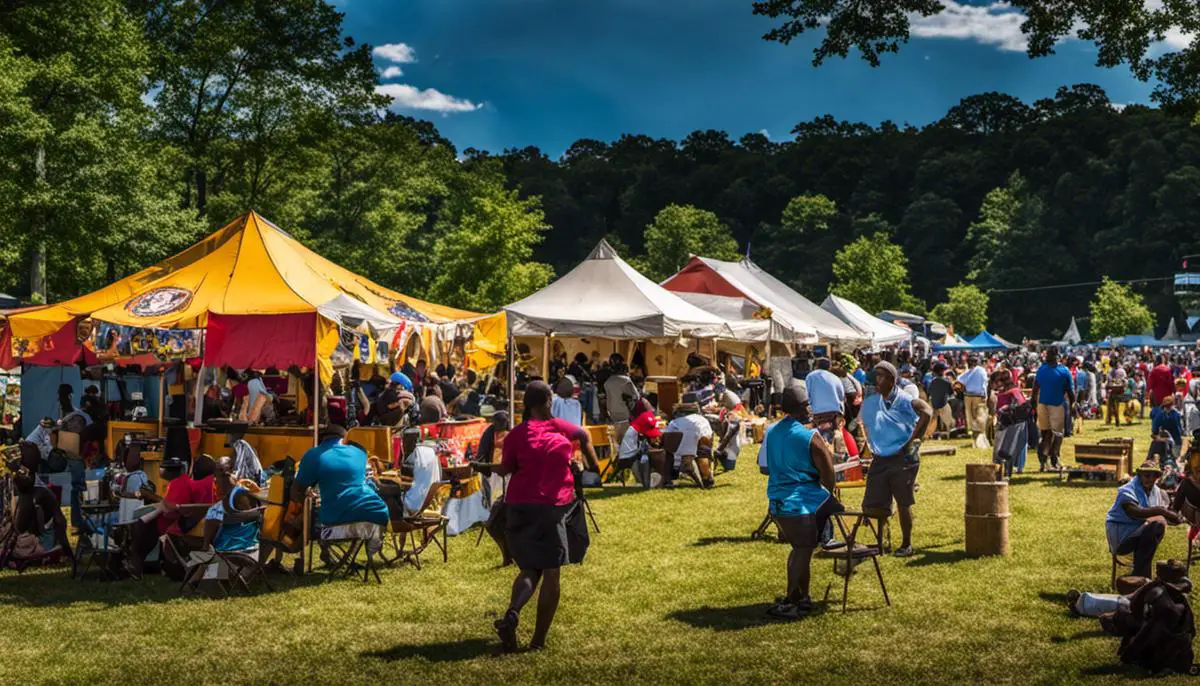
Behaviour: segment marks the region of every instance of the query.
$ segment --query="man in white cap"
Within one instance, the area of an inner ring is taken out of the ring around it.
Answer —
[[[915,486],[919,465],[919,452],[920,440],[933,416],[933,410],[925,401],[913,398],[897,389],[898,372],[891,363],[880,361],[875,366],[876,393],[864,401],[860,416],[867,434],[868,444],[874,457],[868,472],[862,508],[866,512],[880,516],[890,516],[892,501],[896,502],[902,534],[902,545],[894,552],[897,557],[911,556],[912,507],[915,503]]]

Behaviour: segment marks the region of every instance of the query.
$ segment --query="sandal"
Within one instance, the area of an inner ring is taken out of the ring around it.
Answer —
[[[494,621],[494,627],[500,639],[502,652],[507,653],[513,653],[519,650],[517,635],[517,629],[519,622],[519,617],[515,611],[508,610],[502,619]]]

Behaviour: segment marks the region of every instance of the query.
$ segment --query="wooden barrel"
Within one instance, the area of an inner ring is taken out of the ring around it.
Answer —
[[[1011,516],[1009,510],[1008,483],[998,480],[998,464],[968,464],[967,469],[965,527],[966,553],[976,556],[999,555],[1005,556],[1009,554],[1009,520]]]

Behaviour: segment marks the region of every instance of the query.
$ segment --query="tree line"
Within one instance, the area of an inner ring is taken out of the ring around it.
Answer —
[[[1004,289],[1171,275],[1183,254],[1200,252],[1199,135],[1186,108],[1116,107],[1096,85],[1072,85],[1030,105],[998,92],[970,96],[927,127],[842,121],[827,116],[796,124],[790,140],[699,130],[678,141],[628,134],[615,141],[579,140],[557,157],[535,148],[459,152],[431,123],[387,112],[369,47],[344,34],[341,13],[321,0],[13,0],[0,5],[0,289],[52,302],[93,289],[173,253],[252,208],[331,259],[397,290],[455,306],[487,311],[521,298],[575,265],[604,237],[650,276],[664,279],[694,253],[730,260],[745,254],[816,301],[833,289],[873,310],[895,308],[938,314],[972,325],[980,320],[1003,335],[1049,337],[1088,312],[1091,288],[1002,293]],[[1133,284],[1160,319],[1180,313],[1166,280]]]

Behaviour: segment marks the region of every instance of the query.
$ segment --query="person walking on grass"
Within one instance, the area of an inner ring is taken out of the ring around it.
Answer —
[[[770,513],[778,525],[783,537],[791,546],[787,564],[787,593],[766,613],[775,619],[793,620],[807,615],[814,609],[810,594],[811,558],[830,516],[844,509],[834,496],[835,478],[832,451],[820,434],[805,425],[809,418],[808,395],[803,385],[794,383],[782,391],[781,408],[787,416],[772,427],[762,445],[768,477],[767,493]]]
[[[919,451],[920,441],[933,417],[933,409],[928,403],[899,392],[897,385],[899,375],[895,367],[887,362],[879,362],[875,367],[875,383],[878,392],[864,401],[860,417],[866,431],[868,444],[874,457],[868,472],[862,507],[869,515],[887,518],[891,513],[892,500],[896,502],[902,534],[902,545],[894,554],[898,557],[907,557],[913,554],[911,539],[913,520],[912,508],[915,503],[915,485],[919,467]]]
[[[503,617],[494,623],[503,651],[510,653],[518,650],[517,630],[520,612],[540,585],[535,628],[528,649],[535,650],[545,648],[547,635],[557,610],[560,594],[560,567],[582,562],[589,543],[583,506],[578,491],[573,442],[577,442],[589,465],[594,467],[597,462],[589,434],[579,426],[551,416],[552,392],[545,382],[535,381],[526,386],[524,398],[524,420],[505,436],[501,462],[491,468],[499,476],[511,476],[505,496],[507,521],[506,536],[509,551],[520,570],[513,584],[510,603]]]
[[[1046,350],[1045,360],[1036,374],[1032,390],[1032,401],[1037,407],[1037,421],[1040,437],[1038,452],[1040,466],[1039,471],[1045,471],[1048,463],[1051,470],[1057,471],[1060,467],[1059,456],[1062,440],[1071,417],[1076,398],[1070,373],[1059,361],[1057,348],[1052,346]]]

